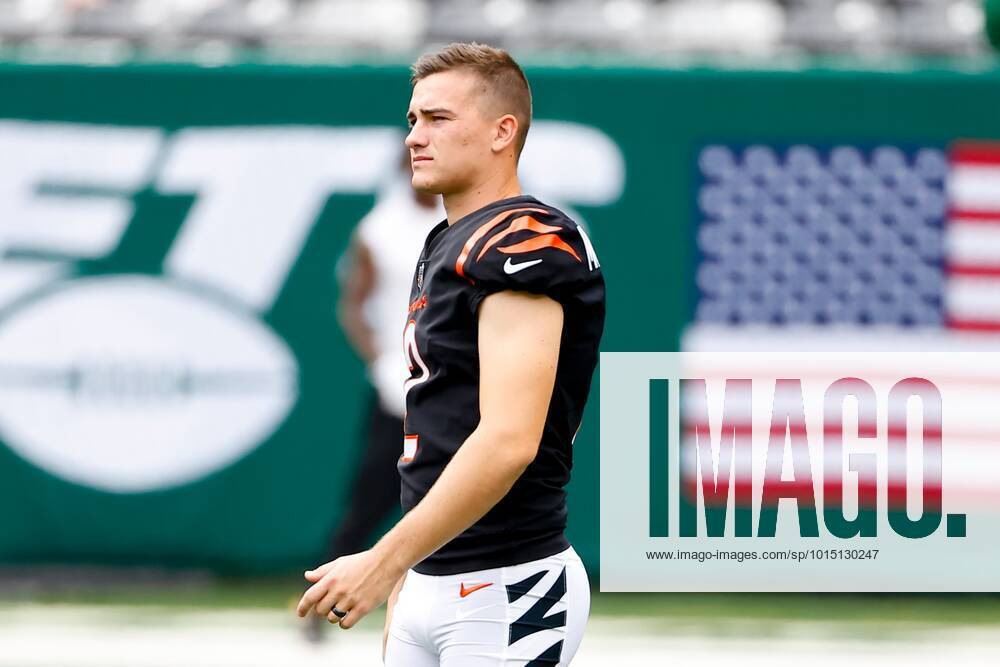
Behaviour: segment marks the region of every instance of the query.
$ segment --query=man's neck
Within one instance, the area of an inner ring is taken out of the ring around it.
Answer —
[[[444,195],[443,202],[447,214],[448,224],[450,225],[467,215],[496,201],[520,195],[521,190],[516,172],[505,177],[499,176],[492,178],[477,186],[464,191]]]

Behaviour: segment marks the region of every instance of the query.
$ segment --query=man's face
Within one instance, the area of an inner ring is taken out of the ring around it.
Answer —
[[[445,195],[472,187],[479,181],[481,172],[490,165],[491,147],[494,135],[494,122],[483,113],[482,94],[477,94],[477,87],[482,86],[480,79],[473,73],[459,69],[430,75],[415,84],[407,116],[411,127],[405,143],[410,150],[411,165],[413,170],[412,185],[416,189]]]

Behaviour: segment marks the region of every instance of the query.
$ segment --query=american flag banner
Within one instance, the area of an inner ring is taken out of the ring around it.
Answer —
[[[868,150],[842,145],[825,150],[799,145],[782,150],[760,145],[738,150],[723,146],[709,146],[700,153],[699,223],[697,245],[700,253],[696,323],[732,326],[759,324],[779,326],[808,325],[842,325],[941,326],[944,322],[944,225],[948,206],[945,192],[949,166],[945,152],[934,147],[907,151],[887,145]]]
[[[950,150],[949,209],[946,239],[947,271],[946,303],[948,308],[948,325],[956,329],[1000,333],[1000,143],[958,142]]]
[[[959,141],[949,146],[842,145],[738,146],[706,145],[697,155],[695,314],[682,339],[682,350],[697,352],[843,351],[940,352],[1000,352],[1000,143]],[[952,426],[946,458],[950,478],[959,482],[950,496],[1000,509],[1000,432],[982,410],[986,396],[1000,397],[1000,379],[976,367],[973,355],[961,355],[946,370],[960,386],[963,399],[947,406],[946,416]],[[706,417],[687,410],[684,420],[687,437],[708,426]],[[883,376],[908,377],[906,367],[900,363],[871,370]],[[904,470],[890,471],[890,486],[903,483]],[[888,434],[890,447],[906,445],[905,436]],[[695,470],[690,460],[681,470]]]

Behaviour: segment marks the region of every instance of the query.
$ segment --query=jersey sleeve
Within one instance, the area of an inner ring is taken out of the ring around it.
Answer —
[[[589,239],[577,223],[558,213],[539,210],[514,213],[480,234],[479,238],[474,234],[465,245],[456,264],[456,271],[473,285],[474,291],[471,306],[474,312],[487,295],[503,290],[522,291],[545,295],[564,304],[583,298],[589,285],[600,278],[599,265]]]

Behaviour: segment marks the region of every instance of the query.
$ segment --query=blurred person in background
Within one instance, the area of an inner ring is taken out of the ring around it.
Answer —
[[[382,192],[373,208],[357,225],[347,252],[338,269],[339,284],[338,319],[354,351],[365,362],[368,379],[373,388],[366,410],[363,454],[344,508],[345,512],[330,541],[328,552],[330,560],[360,551],[368,546],[375,530],[400,504],[400,481],[396,465],[402,449],[404,402],[403,388],[408,372],[401,344],[401,334],[406,323],[408,298],[415,265],[427,233],[446,216],[439,196],[414,190],[410,183],[411,172],[408,151],[402,154],[399,173]],[[306,627],[306,637],[312,641],[321,641],[326,618],[313,614]]]
[[[507,52],[478,44],[453,44],[414,63],[407,140],[417,189],[443,194],[448,218],[431,230],[417,264],[404,339],[412,377],[407,381],[403,455],[399,460],[404,516],[372,549],[335,560],[305,574],[314,585],[302,596],[297,611],[302,616],[314,610],[345,629],[388,600],[384,640],[384,663],[392,667],[487,667],[516,664],[569,665],[579,647],[589,614],[590,588],[584,565],[565,536],[567,513],[565,486],[570,476],[573,437],[579,428],[596,363],[604,321],[604,282],[593,246],[580,226],[560,211],[522,192],[516,168],[531,119],[531,92],[522,70]]]

